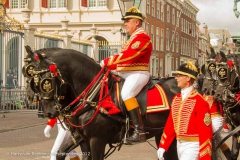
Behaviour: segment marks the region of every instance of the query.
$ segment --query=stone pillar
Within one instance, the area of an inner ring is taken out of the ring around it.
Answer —
[[[62,48],[67,49],[71,49],[71,40],[73,36],[71,35],[66,34],[68,33],[64,33],[60,35],[63,37],[63,44]]]
[[[24,37],[22,47],[23,45],[22,50],[22,54],[23,52],[21,59],[22,63],[25,56],[26,58],[27,53],[24,46],[28,45],[33,49],[31,50],[35,50],[36,46],[35,48],[35,39],[34,32],[37,30],[34,28],[24,28]],[[22,79],[21,82],[25,84],[19,84],[22,86],[26,86],[26,81],[23,79],[26,77],[22,76],[21,75]]]
[[[91,37],[92,37],[91,40],[92,45],[93,49],[92,49],[90,57],[96,60],[97,61],[99,61],[98,42],[95,38],[97,35],[97,29],[94,25],[94,23],[90,29]]]
[[[96,61],[100,62],[99,57],[99,48],[98,50],[99,43],[93,36],[91,40],[92,45],[92,49],[90,57],[94,59]]]
[[[80,9],[80,1],[78,0],[72,1],[73,4],[71,5],[73,5],[72,10],[73,11],[79,11]]]
[[[114,0],[112,1],[113,5],[113,9],[111,10],[119,10],[119,8],[120,10],[119,5],[117,0]]]
[[[63,44],[62,48],[67,49],[71,49],[71,40],[73,36],[72,35],[68,35],[66,32],[68,31],[68,24],[69,20],[64,17],[65,18],[61,20],[62,31],[63,29],[64,33],[60,35],[63,37]]]
[[[41,2],[42,1],[36,0],[34,0],[34,1],[33,5],[34,3],[33,11],[35,12],[39,12],[40,10],[41,4],[40,6]]]

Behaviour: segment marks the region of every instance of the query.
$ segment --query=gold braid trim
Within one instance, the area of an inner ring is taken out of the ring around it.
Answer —
[[[209,139],[207,140],[200,146],[200,150],[206,147],[207,146],[213,147],[212,146],[212,144],[210,140]]]
[[[160,143],[163,144],[165,143],[165,138],[166,140],[167,136],[163,131],[163,133],[161,137]]]
[[[208,154],[211,156],[212,155],[211,148],[209,146],[207,147],[202,151],[200,153],[200,158],[203,157]]]
[[[197,68],[196,67],[192,62],[188,62],[185,67],[186,68],[188,68],[193,71],[198,72]]]

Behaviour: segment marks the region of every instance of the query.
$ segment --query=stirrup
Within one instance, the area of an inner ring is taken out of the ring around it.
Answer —
[[[146,142],[146,134],[149,134],[149,132],[136,133],[136,132],[135,130],[131,137],[126,138],[124,142],[126,142],[123,144],[131,145],[137,143]]]

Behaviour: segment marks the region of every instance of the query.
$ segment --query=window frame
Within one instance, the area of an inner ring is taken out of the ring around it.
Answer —
[[[9,0],[9,8],[12,10],[20,10],[24,9],[26,4],[24,3],[27,1],[23,0],[14,0],[18,2],[14,5],[14,6],[18,6],[15,8],[13,8],[13,4],[13,0]],[[27,3],[28,5],[28,0]]]
[[[93,0],[91,1],[95,1],[95,6],[91,6],[90,8],[90,1],[92,0],[88,0],[88,5],[87,5],[89,9],[96,9],[103,8],[107,8],[107,0]],[[104,1],[105,5],[103,6],[99,6],[99,2],[101,1]]]
[[[49,10],[54,10],[52,11],[57,10],[66,10],[67,8],[68,0],[47,0],[43,1],[43,0],[42,1],[41,7]],[[53,4],[55,3],[55,6],[52,6],[52,4]],[[50,1],[52,1],[56,1],[53,3]],[[62,3],[63,7],[60,6]],[[63,2],[58,2],[61,1]]]

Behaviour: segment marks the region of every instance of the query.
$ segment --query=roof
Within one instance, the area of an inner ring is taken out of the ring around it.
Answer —
[[[227,30],[229,29],[224,28],[220,28],[218,29],[208,29],[208,31],[213,33],[216,34],[221,35],[225,35],[227,39],[228,38],[231,38],[231,35],[229,31]]]

